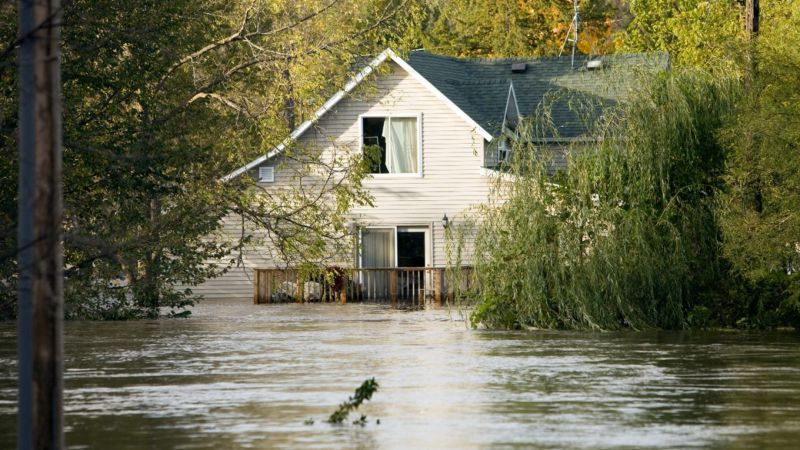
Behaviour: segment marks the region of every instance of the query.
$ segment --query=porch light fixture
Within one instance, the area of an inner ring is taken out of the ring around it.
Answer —
[[[353,221],[349,222],[346,224],[348,231],[351,235],[356,235],[358,231],[358,226],[357,222]]]
[[[449,225],[449,220],[446,214],[446,212],[441,220],[444,229],[447,229]]]

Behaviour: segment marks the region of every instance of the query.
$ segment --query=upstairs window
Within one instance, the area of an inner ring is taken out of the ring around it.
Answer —
[[[362,117],[362,144],[365,149],[371,149],[376,152],[370,172],[377,174],[416,174],[420,173],[419,117],[392,117]]]

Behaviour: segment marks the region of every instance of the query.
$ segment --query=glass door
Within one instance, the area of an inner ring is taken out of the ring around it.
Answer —
[[[425,267],[427,264],[427,240],[428,230],[424,228],[397,227],[397,259],[396,257],[397,267]]]
[[[361,267],[366,268],[387,268],[396,267],[395,242],[395,228],[367,228],[362,230],[361,239]]]

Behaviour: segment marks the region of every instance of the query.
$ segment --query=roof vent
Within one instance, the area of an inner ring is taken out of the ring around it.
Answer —
[[[527,64],[525,63],[513,63],[511,67],[512,74],[513,73],[523,73],[525,72],[527,68]]]
[[[258,173],[259,177],[258,182],[267,183],[273,183],[275,180],[275,170],[274,166],[260,166]]]
[[[586,66],[587,70],[595,70],[602,69],[603,65],[602,60],[597,60],[587,61]]]

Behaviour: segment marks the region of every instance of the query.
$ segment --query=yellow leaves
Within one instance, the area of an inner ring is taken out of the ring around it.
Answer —
[[[437,52],[459,56],[504,57],[557,54],[568,31],[573,14],[572,0],[476,0],[471,2],[444,2],[433,8],[436,12],[436,23],[426,28],[425,47]],[[591,47],[598,47],[604,37],[610,36],[612,11],[611,7],[596,0],[584,0],[582,6],[594,12],[583,19],[581,29],[592,29]]]

